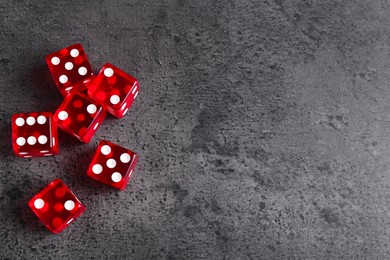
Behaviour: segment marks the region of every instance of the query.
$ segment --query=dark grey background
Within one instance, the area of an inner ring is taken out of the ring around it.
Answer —
[[[59,259],[121,258],[148,259],[234,259],[310,258],[315,259],[390,258],[390,22],[390,2],[385,0],[359,1],[322,0],[202,1],[198,0],[140,1],[25,1],[1,0],[0,65],[0,258]],[[10,134],[10,118],[13,113],[35,111],[55,111],[62,99],[49,75],[44,59],[45,55],[77,42],[82,43],[96,72],[107,60],[137,77],[141,85],[141,93],[127,116],[120,120],[108,117],[90,144],[86,145],[64,134],[60,135],[60,154],[50,158],[20,159],[12,154]],[[50,234],[27,207],[27,201],[55,177],[64,180],[87,206],[85,214],[59,235]],[[134,176],[125,191],[119,192],[89,179],[85,173],[97,143],[102,139],[112,140],[139,153],[140,161]]]

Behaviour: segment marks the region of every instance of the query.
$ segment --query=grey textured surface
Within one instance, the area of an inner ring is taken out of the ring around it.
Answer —
[[[205,1],[195,0],[141,1],[22,1],[0,0],[0,69],[0,258],[57,259],[125,258],[142,259],[237,259],[309,258],[314,259],[390,258],[389,238],[390,230],[390,2],[384,0],[360,1],[323,0]],[[13,155],[10,142],[10,118],[13,113],[45,110],[54,112],[62,99],[49,76],[44,60],[45,55],[76,42],[82,43],[96,72],[107,60],[139,78],[142,91],[127,116],[119,121],[109,116],[90,144],[85,145],[64,134],[60,135],[60,154],[51,158],[20,159]],[[50,234],[27,207],[27,201],[54,178],[62,178],[88,207],[86,213],[60,235]],[[107,139],[139,152],[140,160],[135,175],[124,192],[118,192],[87,178],[85,170],[100,139]]]

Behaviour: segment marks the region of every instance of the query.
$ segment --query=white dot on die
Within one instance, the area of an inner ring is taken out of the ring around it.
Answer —
[[[31,116],[26,119],[27,124],[31,126],[34,125],[36,121],[34,117]]]
[[[68,77],[65,75],[61,75],[59,78],[60,83],[64,84],[65,83],[68,81]]]
[[[104,70],[104,74],[106,77],[110,77],[113,76],[114,72],[113,69],[109,68],[107,68]]]
[[[116,165],[116,161],[114,159],[111,159],[107,160],[106,164],[108,168],[114,168]]]
[[[93,114],[97,111],[97,107],[93,104],[91,104],[87,106],[87,110],[89,114]]]
[[[27,143],[31,145],[35,145],[37,141],[37,139],[33,136],[31,136],[27,138]]]
[[[78,72],[81,76],[82,74],[82,76],[87,74],[87,69],[85,67],[80,67],[78,70]]]
[[[25,145],[26,141],[25,138],[21,137],[20,137],[16,139],[16,143],[20,146],[21,146]]]
[[[123,153],[120,157],[121,162],[126,163],[128,163],[129,162],[131,158],[129,154],[127,153]]]
[[[114,172],[111,176],[112,181],[116,183],[121,181],[122,177],[120,173],[118,172]]]
[[[111,153],[111,147],[108,145],[103,145],[101,148],[101,153],[105,155],[107,155]]]
[[[120,97],[117,95],[112,95],[110,98],[110,102],[115,105],[116,103],[117,105],[120,101]]]
[[[42,124],[46,123],[46,117],[42,115],[37,118],[37,122],[42,125]]]
[[[68,70],[69,70],[73,69],[73,65],[74,66],[72,62],[68,62],[65,64],[65,68]]]
[[[69,211],[73,210],[75,208],[75,204],[74,201],[70,200],[66,201],[64,204],[64,208]]]
[[[34,202],[34,206],[36,209],[40,209],[44,207],[45,202],[41,199],[39,198],[40,199],[36,199]]]
[[[79,55],[79,51],[76,49],[72,49],[70,53],[71,56],[73,57],[77,57]]]
[[[58,113],[58,117],[60,120],[64,120],[68,118],[68,113],[66,111],[62,111]]]
[[[44,135],[42,135],[38,137],[38,142],[41,144],[46,144],[48,140],[48,138]]]
[[[95,164],[92,168],[92,172],[95,174],[99,174],[101,173],[103,169],[101,165],[99,164]]]
[[[57,57],[52,57],[51,62],[53,65],[58,65],[60,63],[60,59]]]
[[[15,120],[15,124],[18,126],[23,126],[25,122],[26,121],[22,118],[20,117]]]
[[[137,85],[135,85],[132,91],[132,94],[134,94],[137,89]]]

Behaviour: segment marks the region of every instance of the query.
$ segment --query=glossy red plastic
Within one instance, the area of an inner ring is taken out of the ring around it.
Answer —
[[[65,96],[72,91],[82,91],[86,89],[93,81],[95,77],[88,59],[83,48],[81,44],[77,43],[53,53],[46,56],[46,62],[48,66],[51,73],[53,79],[62,95]]]
[[[99,144],[87,172],[87,175],[94,179],[118,189],[124,190],[135,167],[138,160],[138,155],[132,151],[110,142],[103,139]]]
[[[139,82],[133,77],[111,64],[108,63],[103,66],[93,83],[88,89],[88,95],[102,104],[105,110],[118,118],[122,118],[128,111],[139,92]]]
[[[88,143],[101,125],[104,119],[106,114],[102,106],[84,94],[80,93],[69,93],[66,97],[54,115],[54,119],[58,125],[59,128],[75,137],[84,143]]]
[[[53,181],[46,187],[32,198],[28,203],[29,207],[50,231],[54,233],[58,233],[64,230],[72,222],[82,214],[87,209],[66,185],[61,180],[57,179]]]
[[[58,146],[58,139],[57,126],[53,120],[53,115],[49,112],[34,112],[30,113],[24,113],[14,114],[12,117],[12,144],[14,153],[20,157],[26,158],[44,156],[49,156],[57,154],[59,149]]]

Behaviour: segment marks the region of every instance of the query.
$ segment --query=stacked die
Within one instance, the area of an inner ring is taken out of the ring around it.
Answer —
[[[17,156],[25,158],[56,155],[59,149],[57,127],[85,143],[89,143],[92,138],[103,122],[107,112],[121,119],[128,111],[139,92],[139,83],[135,78],[109,63],[105,64],[96,77],[94,74],[83,47],[78,43],[48,55],[46,59],[49,69],[59,91],[64,96],[64,100],[55,113],[47,112],[36,112],[16,114],[12,116],[12,143],[14,152]],[[55,233],[59,233],[84,212],[86,208],[65,184],[57,178],[31,199],[28,205],[49,230]],[[89,177],[123,191],[126,186],[138,160],[137,154],[116,144],[103,140],[99,144],[87,172]]]

